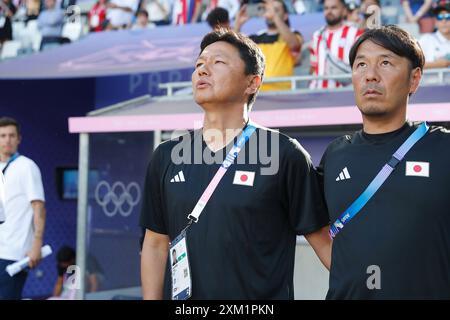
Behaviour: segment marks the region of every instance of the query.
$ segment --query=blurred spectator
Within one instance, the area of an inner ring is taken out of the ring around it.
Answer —
[[[293,0],[292,3],[295,13],[300,15],[306,13],[307,9],[303,0]]]
[[[425,68],[446,68],[450,67],[450,0],[440,0],[433,5],[433,12],[436,18],[437,32],[430,34],[426,34],[421,37],[419,41],[424,52],[425,56]]]
[[[432,4],[432,0],[402,0],[402,4],[406,17],[406,22],[411,23],[418,23],[419,27],[421,33],[428,33],[434,31],[434,19],[430,13],[430,9]]]
[[[28,21],[37,19],[40,13],[41,9],[41,1],[39,0],[25,0],[26,12],[26,18],[25,22],[28,23]]]
[[[211,11],[218,7],[226,9],[228,13],[230,21],[231,20],[233,20],[239,10],[240,6],[240,1],[238,0],[210,0],[208,5],[204,13],[203,14],[202,20],[206,20],[207,17]]]
[[[135,30],[143,30],[156,27],[155,26],[155,24],[151,23],[149,23],[149,15],[147,11],[145,10],[140,10],[137,15],[136,23],[133,25],[132,29]]]
[[[294,67],[297,63],[303,43],[303,36],[297,31],[290,29],[289,18],[286,6],[284,2],[280,0],[268,0],[261,4],[268,29],[261,32],[255,35],[249,37],[259,45],[266,59],[265,77],[269,78],[274,77],[285,77],[294,75]],[[247,5],[243,5],[239,11],[235,21],[234,29],[239,32],[243,24],[250,19],[248,9],[251,8]],[[266,91],[271,90],[286,90],[290,89],[290,82],[277,83],[264,84],[260,89]]]
[[[355,27],[360,28],[363,22],[363,20],[361,16],[361,12],[360,10],[361,4],[360,0],[347,0],[345,1],[347,10],[346,20],[347,24]]]
[[[207,22],[212,29],[219,29],[223,28],[228,29],[230,28],[230,23],[228,11],[225,9],[220,7],[216,7],[218,8],[213,9],[208,15],[206,19]]]
[[[76,262],[76,254],[74,249],[68,246],[63,246],[58,251],[56,256],[57,262],[57,270],[58,276],[54,287],[53,294],[55,297],[59,297],[67,299],[74,299],[74,290],[70,291],[70,286],[66,285],[70,283],[70,278],[71,274],[67,273],[70,266],[74,266]],[[92,255],[88,255],[86,263],[86,292],[97,292],[101,283],[103,278],[103,272],[97,260]]]
[[[15,13],[16,12],[16,8],[12,2],[11,0],[0,0],[0,48],[4,42],[10,40],[12,40],[12,28],[11,19]]]
[[[119,29],[126,29],[131,27],[133,20],[134,15],[138,8],[139,4],[139,0],[111,0],[107,5],[107,12],[106,17],[109,23],[107,28],[116,30]]]
[[[375,5],[379,7],[381,10],[380,0],[363,0],[361,4],[360,11],[362,19],[360,26],[360,28],[366,29],[365,28],[367,27],[366,22],[368,18],[373,14],[369,13],[368,12],[368,8],[371,6]],[[382,21],[381,20],[381,24],[383,24],[383,17],[381,17]]]
[[[301,15],[306,13],[309,12],[307,8],[309,3],[315,0],[283,0],[287,8],[288,13],[291,14],[296,14]]]
[[[98,0],[91,9],[88,13],[88,20],[90,32],[98,32],[103,31],[106,27],[107,22],[106,18],[107,6],[107,0]]]
[[[367,20],[374,12],[368,13],[368,7],[375,5],[381,9],[380,4],[380,0],[361,0],[363,1],[355,0],[346,0],[346,4],[348,12],[346,20],[348,24],[358,28],[363,29],[367,28]],[[383,25],[383,20],[379,22]],[[380,16],[381,20],[384,19]]]
[[[5,221],[5,179],[3,174],[1,170],[0,173],[0,224],[3,224]]]
[[[149,19],[152,24],[159,25],[166,25],[170,24],[171,0],[142,0],[141,7],[142,10],[146,10],[150,15]]]
[[[65,11],[65,10],[71,6],[76,5],[77,0],[61,0],[60,7],[61,9]]]
[[[45,37],[61,37],[62,29],[64,21],[64,11],[56,7],[56,0],[45,0],[45,5],[46,9],[39,14],[38,21],[38,27],[43,37],[43,42]]]
[[[308,13],[312,13],[319,12],[323,11],[323,0],[304,0],[304,3],[306,8],[306,12]]]
[[[318,76],[335,75],[351,73],[348,56],[351,48],[356,39],[363,33],[363,30],[345,24],[345,17],[347,11],[344,0],[324,0],[324,14],[327,25],[314,32],[312,43],[310,49],[311,54],[310,58],[311,62],[311,73]],[[350,84],[352,79],[344,80],[330,80],[326,79],[312,81],[310,85],[310,89],[324,88],[334,88]]]
[[[174,0],[172,14],[172,24],[177,25],[182,25],[190,23],[197,23],[201,13],[202,4],[202,0]]]

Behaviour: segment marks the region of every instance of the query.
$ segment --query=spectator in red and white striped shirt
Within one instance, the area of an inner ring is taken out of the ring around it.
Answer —
[[[314,33],[310,48],[311,56],[310,55],[311,68],[310,73],[316,75],[321,76],[342,74],[351,72],[348,55],[353,44],[356,40],[364,31],[345,23],[347,11],[344,0],[324,0],[324,14],[327,25],[318,30]],[[310,85],[310,89],[323,88],[334,88],[346,85],[351,83],[350,77],[348,82],[327,79],[312,81]]]

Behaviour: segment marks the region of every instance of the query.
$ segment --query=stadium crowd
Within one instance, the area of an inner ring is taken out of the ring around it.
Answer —
[[[0,0],[0,46],[6,47],[9,42],[20,42],[17,55],[33,52],[75,41],[84,33],[110,31],[122,29],[142,29],[153,28],[164,25],[182,25],[206,21],[213,28],[219,27],[232,28],[237,31],[253,16],[265,17],[267,28],[250,37],[262,48],[267,60],[266,78],[294,75],[294,69],[300,65],[305,66],[303,74],[311,74],[319,76],[349,73],[348,54],[351,47],[367,26],[366,21],[374,12],[369,8],[372,4],[381,7],[381,24],[398,24],[419,39],[426,53],[426,68],[445,68],[450,66],[450,40],[449,1],[367,0],[266,0],[196,0],[99,0],[94,3],[84,0]],[[289,23],[289,15],[295,14],[299,15],[322,11],[327,24],[316,31],[310,41],[305,41],[300,30]],[[345,80],[315,80],[310,84],[310,88],[335,88],[347,85]],[[289,89],[289,83],[265,84],[264,90]],[[85,12],[79,8],[84,4]]]

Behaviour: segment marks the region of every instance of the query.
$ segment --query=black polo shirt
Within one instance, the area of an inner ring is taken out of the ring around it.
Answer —
[[[329,223],[317,176],[309,156],[297,141],[277,132],[258,127],[242,150],[234,164],[228,169],[197,222],[188,229],[187,235],[188,251],[192,276],[192,299],[293,299],[293,276],[296,235],[314,232]],[[167,234],[172,241],[188,223],[187,217],[219,168],[222,161],[215,164],[206,164],[204,158],[200,164],[175,163],[170,155],[179,154],[193,161],[198,152],[223,159],[233,145],[233,142],[216,154],[211,152],[202,138],[202,132],[198,130],[174,140],[163,143],[155,150],[147,172],[141,218],[141,226],[158,233]],[[164,298],[170,298],[170,272],[167,268]],[[263,175],[261,169],[270,167],[268,159],[272,160],[274,174]],[[195,151],[188,155],[185,151],[189,149]]]
[[[428,133],[419,141],[413,147],[365,207],[337,234],[333,244],[330,286],[327,299],[450,299],[450,133],[439,127],[432,127]],[[384,134],[367,134],[361,131],[339,138],[330,144],[323,157],[318,170],[324,178],[324,191],[332,224],[355,199],[361,194],[391,156],[418,126],[408,123],[396,131]],[[379,267],[379,280],[380,289],[374,288],[375,278],[368,279],[378,273],[369,266]]]

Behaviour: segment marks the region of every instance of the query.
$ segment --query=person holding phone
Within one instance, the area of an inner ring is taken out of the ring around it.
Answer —
[[[234,29],[238,33],[242,26],[253,16],[261,16],[265,18],[267,26],[267,30],[261,30],[258,34],[250,35],[250,37],[261,49],[266,59],[266,72],[265,74],[267,78],[292,76],[294,73],[294,67],[298,64],[301,50],[304,41],[300,32],[291,29],[289,21],[288,10],[285,3],[280,0],[266,0],[258,2],[253,1],[243,5],[238,13],[236,17]],[[290,90],[290,82],[280,82],[276,83],[263,84],[261,91],[278,90]]]

